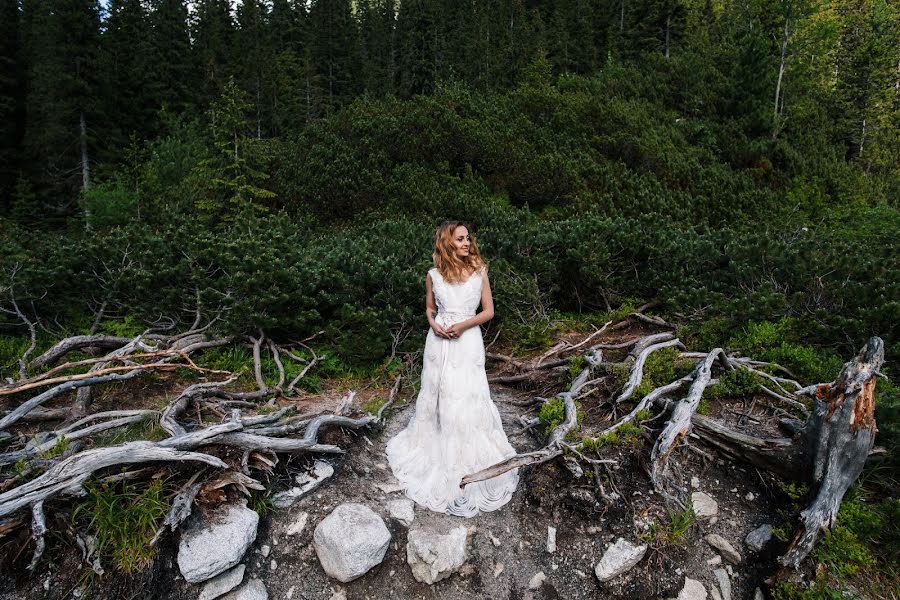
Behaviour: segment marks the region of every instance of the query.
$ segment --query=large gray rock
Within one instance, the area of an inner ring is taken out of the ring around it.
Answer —
[[[407,554],[407,561],[411,568],[414,578],[418,581],[432,584],[449,576],[464,564],[466,557],[466,541],[467,531],[465,527],[461,526],[451,530],[448,534],[444,535],[429,530],[413,530],[408,533]]]
[[[718,512],[718,505],[716,501],[706,493],[697,491],[691,494],[691,499],[694,512],[698,518],[711,518],[717,516]]]
[[[233,591],[226,596],[222,597],[221,600],[268,600],[268,593],[263,583],[258,579],[252,579],[239,588]]]
[[[769,524],[765,524],[750,532],[745,539],[746,546],[757,553],[767,544],[772,537],[773,533],[772,528]]]
[[[214,600],[227,593],[239,585],[243,580],[245,569],[244,563],[239,565],[210,579],[205,583],[198,600]]]
[[[354,503],[346,503],[338,506],[318,524],[313,535],[313,546],[324,571],[331,577],[345,583],[357,578],[382,562],[391,539],[390,534],[381,517],[365,505]]]
[[[707,534],[705,539],[709,545],[718,550],[727,561],[736,565],[742,561],[741,556],[737,550],[726,540],[718,534]]]
[[[707,597],[707,592],[702,583],[697,580],[686,577],[684,586],[677,598],[677,600],[705,600]]]
[[[182,533],[177,559],[179,568],[186,581],[193,583],[199,583],[217,575],[237,565],[256,537],[259,514],[243,505],[225,505],[206,517],[194,516]]]
[[[619,538],[616,542],[608,547],[603,556],[595,568],[595,576],[602,582],[607,581],[633,568],[644,556],[647,550],[647,545],[636,546],[627,541],[623,538]]]

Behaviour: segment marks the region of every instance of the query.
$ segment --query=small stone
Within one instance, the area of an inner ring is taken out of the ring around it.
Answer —
[[[263,583],[258,579],[252,579],[220,599],[222,600],[268,600],[268,593]]]
[[[470,576],[476,572],[475,566],[470,563],[465,563],[458,571],[461,576],[464,577]]]
[[[288,528],[287,533],[289,535],[299,535],[304,529],[308,521],[309,515],[307,512],[301,512],[297,520]]]
[[[710,559],[706,561],[708,566],[717,566],[722,564],[722,559],[720,555],[716,555]]]
[[[432,584],[448,577],[455,572],[464,564],[466,557],[466,543],[467,531],[465,527],[460,526],[453,529],[446,535],[426,530],[411,530],[407,537],[407,561],[411,568],[413,576],[417,581]]]
[[[246,567],[243,563],[212,578],[207,581],[202,589],[198,600],[213,600],[231,591],[242,583]]]
[[[269,556],[271,549],[269,545],[262,545],[259,550],[260,554],[265,558]]]
[[[323,482],[334,474],[334,469],[332,465],[326,461],[318,459],[314,462],[312,474],[304,472],[294,478],[298,485],[286,491],[277,493],[272,496],[272,502],[278,508],[287,508],[291,506],[301,498],[319,487]]]
[[[754,594],[754,600],[765,600],[765,596],[760,588],[756,588]]]
[[[287,600],[291,600],[293,597],[294,592],[296,588],[296,586],[291,586],[288,590],[286,594],[286,596]]]
[[[731,600],[732,596],[732,588],[729,576],[724,569],[716,569],[713,573],[717,581],[721,595],[722,600]]]
[[[730,543],[718,534],[709,534],[704,537],[708,544],[720,552],[725,559],[733,564],[739,564],[741,561],[741,557],[737,550],[736,551]]]
[[[415,518],[414,509],[414,502],[409,499],[400,499],[390,501],[387,506],[390,517],[398,521],[408,528],[411,525]]]
[[[737,493],[738,491],[738,487],[737,489],[736,487],[731,490],[732,493]]]
[[[700,485],[700,482],[698,477],[694,476],[691,479],[691,487],[695,489],[699,489]]]
[[[531,578],[528,584],[529,589],[535,590],[541,587],[546,577],[543,572],[539,572]]]
[[[697,491],[691,494],[691,499],[694,512],[698,518],[708,518],[715,517],[718,513],[718,505],[716,501],[706,493]]]
[[[496,547],[498,547],[501,545],[501,541],[492,534],[489,534],[490,539],[492,544]]]
[[[556,550],[556,531],[557,533],[556,527],[548,526],[547,543],[547,553],[554,553]]]
[[[725,568],[729,576],[733,576],[734,574],[733,570],[731,565],[725,565]]]
[[[617,576],[626,572],[635,566],[644,556],[648,547],[648,545],[636,546],[627,541],[623,538],[619,538],[614,544],[608,547],[600,561],[595,568],[595,576],[602,582],[607,581]]]
[[[384,493],[387,494],[395,493],[403,490],[402,485],[380,482],[378,482],[373,484],[375,487]]]
[[[332,590],[332,594],[329,600],[347,600],[346,592],[343,588],[339,588],[336,590]]]
[[[772,537],[773,533],[770,524],[764,524],[749,533],[745,539],[746,546],[757,553],[767,544]]]
[[[748,501],[752,501],[755,499],[755,495],[752,492],[748,492],[745,497],[746,500]]]
[[[272,559],[269,566],[271,568],[269,569],[273,571],[277,570],[278,565],[276,561],[276,560]]]
[[[503,572],[505,567],[503,563],[497,563],[494,568],[494,578],[496,578]]]
[[[581,570],[575,569],[574,572],[578,577],[582,578],[586,578],[587,576],[587,574]]]
[[[718,517],[716,515],[709,520],[709,524],[711,525],[715,525],[718,521]]]
[[[702,583],[696,580],[686,577],[683,589],[679,593],[677,600],[705,600],[707,597],[707,592]]]

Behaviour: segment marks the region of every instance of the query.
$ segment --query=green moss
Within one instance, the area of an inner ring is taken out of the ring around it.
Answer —
[[[544,429],[544,433],[548,434],[557,426],[565,420],[565,405],[563,400],[559,398],[555,398],[546,402],[542,405],[538,415],[539,420]],[[583,413],[581,410],[581,403],[577,402],[575,403],[577,414],[576,418],[577,423],[575,428],[568,433],[572,434],[579,427],[583,418]]]
[[[386,400],[380,397],[376,396],[367,402],[364,406],[364,410],[373,415],[377,415],[377,414],[381,407],[385,404]]]
[[[583,355],[578,355],[572,357],[569,362],[568,368],[569,380],[570,384],[575,380],[584,368],[585,359]]]
[[[719,378],[718,384],[709,386],[704,390],[703,397],[706,400],[718,400],[724,398],[740,398],[752,395],[760,391],[763,381],[761,377],[745,369],[739,368],[732,371],[725,371]]]

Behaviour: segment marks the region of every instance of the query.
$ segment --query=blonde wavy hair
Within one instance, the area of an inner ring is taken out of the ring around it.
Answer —
[[[487,268],[487,264],[480,255],[474,234],[465,222],[456,220],[446,220],[437,229],[435,239],[435,248],[433,256],[434,265],[445,280],[452,283],[463,283],[471,272],[475,272]],[[468,229],[470,238],[469,255],[463,258],[459,257],[453,244],[453,236],[455,229],[461,225]]]

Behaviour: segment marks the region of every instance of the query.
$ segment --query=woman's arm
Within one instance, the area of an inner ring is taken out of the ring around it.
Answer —
[[[449,337],[447,331],[440,325],[436,322],[435,317],[437,313],[437,309],[432,286],[432,280],[430,275],[426,273],[426,280],[425,284],[426,290],[426,296],[425,300],[426,308],[426,314],[428,322],[435,334],[442,337]]]
[[[483,279],[481,298],[482,310],[473,317],[464,321],[452,325],[446,329],[448,334],[454,334],[457,336],[463,331],[467,329],[484,323],[494,317],[494,307],[488,274],[486,268],[482,275]]]

